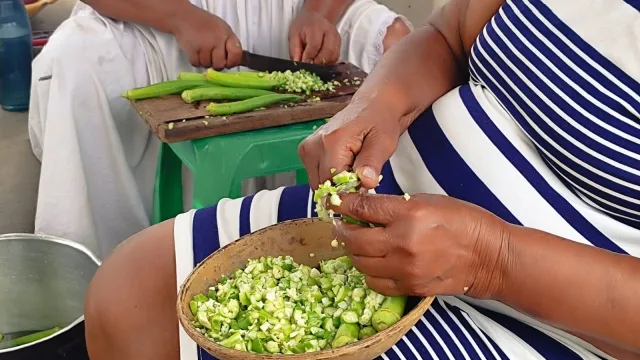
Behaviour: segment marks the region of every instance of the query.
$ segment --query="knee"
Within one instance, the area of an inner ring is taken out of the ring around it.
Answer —
[[[86,295],[84,308],[85,324],[85,336],[89,355],[92,360],[110,359],[113,358],[112,348],[114,344],[113,337],[118,325],[116,321],[113,320],[117,318],[117,308],[112,303],[107,289],[113,286],[109,282],[109,274],[104,273],[105,268],[101,268],[96,274],[90,285]]]
[[[387,28],[385,36],[383,40],[383,46],[384,52],[387,52],[392,46],[410,33],[411,29],[405,21],[401,17],[397,17]]]

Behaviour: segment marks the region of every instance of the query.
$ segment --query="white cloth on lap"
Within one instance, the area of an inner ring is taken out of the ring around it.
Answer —
[[[140,26],[102,17],[85,4],[78,3],[71,17],[60,26],[33,64],[32,94],[29,129],[33,151],[42,163],[35,227],[37,232],[60,236],[83,243],[103,258],[122,240],[150,225],[158,141],[138,115],[120,95],[125,90],[175,78],[180,71],[196,71],[171,35]],[[239,37],[245,49],[266,55],[288,58],[288,27],[303,6],[303,0],[248,0],[228,1],[198,0],[191,3],[225,19]],[[357,0],[338,26],[344,39],[341,53],[344,59],[370,71],[380,55],[381,42],[387,27],[398,15],[372,0]]]

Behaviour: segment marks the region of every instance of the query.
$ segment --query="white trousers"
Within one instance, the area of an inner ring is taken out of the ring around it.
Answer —
[[[120,94],[125,90],[175,78],[180,71],[195,71],[173,37],[151,29],[102,17],[86,5],[79,3],[68,20],[60,26],[33,64],[32,96],[29,118],[29,130],[33,151],[42,164],[35,224],[36,232],[64,237],[86,245],[101,257],[107,256],[115,246],[128,237],[150,225],[158,141],[144,122]],[[270,56],[288,58],[288,26],[302,7],[304,0],[191,0],[194,4],[223,18],[239,37],[245,49]],[[382,42],[387,28],[398,15],[372,0],[357,0],[337,26],[343,38],[341,57],[369,72],[382,54]]]

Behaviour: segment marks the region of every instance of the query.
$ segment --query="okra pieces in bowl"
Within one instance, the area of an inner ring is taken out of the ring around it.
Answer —
[[[237,270],[229,277],[224,277],[205,294],[197,294],[189,304],[194,318],[192,325],[207,338],[227,348],[256,353],[287,354],[298,354],[338,348],[371,336],[396,323],[404,314],[407,297],[386,297],[368,288],[364,280],[364,275],[356,270],[347,256],[321,262],[318,268],[297,264],[288,256],[250,259],[245,268]]]

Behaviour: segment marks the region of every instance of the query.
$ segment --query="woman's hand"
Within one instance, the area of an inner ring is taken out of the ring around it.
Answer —
[[[474,205],[445,196],[422,194],[413,195],[407,200],[401,196],[358,194],[343,194],[341,207],[334,209],[341,214],[379,225],[380,227],[371,228],[339,222],[336,229],[338,241],[343,242],[357,269],[365,274],[367,283],[372,289],[386,295],[409,295],[422,296],[467,294],[476,298],[491,298],[501,287],[509,240],[509,225],[489,212]]]
[[[294,20],[290,25],[289,36],[289,42],[290,56],[292,60],[310,63],[323,64],[335,64],[339,60],[341,45],[341,37],[335,26],[321,14],[317,12],[303,10]]]
[[[218,70],[238,66],[242,57],[242,47],[239,40],[225,21],[214,15],[193,6],[189,6],[183,12],[176,14],[175,19],[171,27],[171,32],[176,38],[181,47],[187,54],[192,65],[198,67],[212,67]]]
[[[359,175],[363,188],[372,189],[378,185],[379,177],[382,167],[395,151],[400,135],[409,127],[409,121],[393,106],[391,100],[389,103],[373,100],[366,95],[355,97],[350,104],[300,144],[298,151],[309,176],[309,182],[312,188],[316,189],[320,183],[331,177],[331,168],[339,171],[352,169]]]

